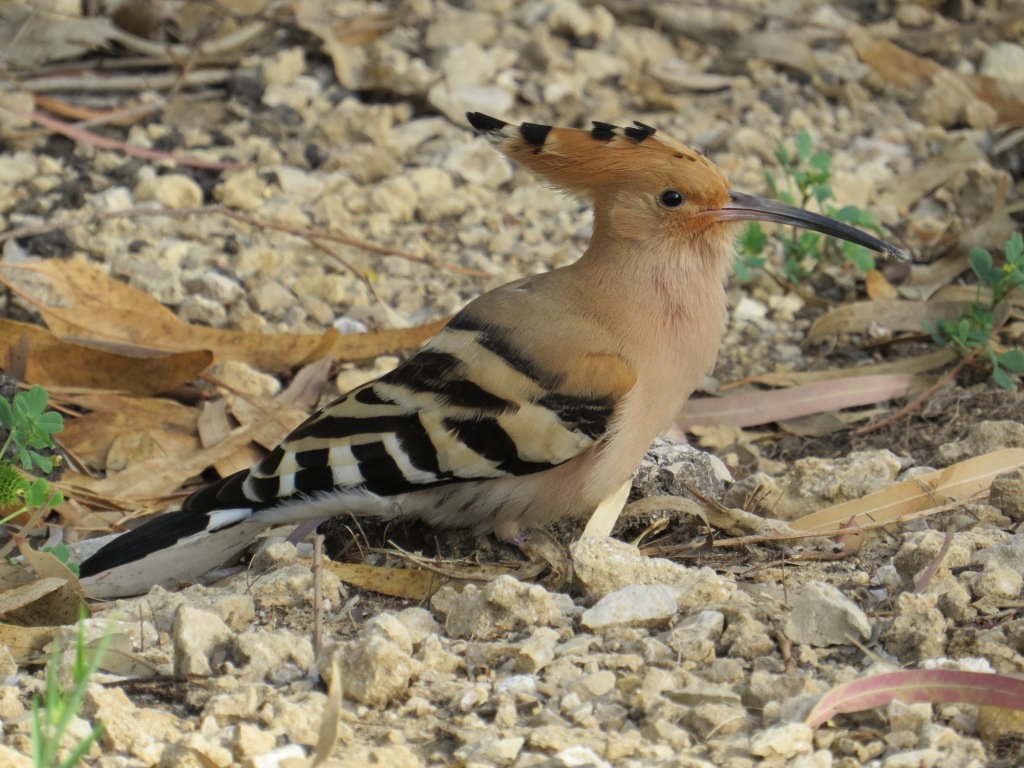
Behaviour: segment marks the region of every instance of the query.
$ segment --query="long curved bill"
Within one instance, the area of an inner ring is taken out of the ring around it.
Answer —
[[[730,190],[730,201],[717,210],[707,212],[717,220],[722,221],[757,220],[792,225],[842,239],[901,260],[905,258],[904,252],[899,248],[878,239],[860,230],[838,221],[806,210],[767,199]]]

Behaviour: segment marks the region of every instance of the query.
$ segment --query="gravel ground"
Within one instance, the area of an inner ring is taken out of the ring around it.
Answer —
[[[465,110],[556,126],[639,120],[707,152],[738,189],[762,195],[776,145],[806,130],[832,156],[836,199],[871,210],[892,238],[926,260],[947,234],[968,230],[992,211],[1021,200],[1020,152],[993,150],[1003,130],[991,106],[946,81],[922,92],[899,87],[860,60],[852,41],[869,29],[961,75],[993,75],[1024,88],[1024,4],[741,1],[724,9],[685,3],[580,3],[575,0],[412,0],[395,4],[332,3],[337,19],[379,11],[383,33],[353,43],[336,27],[302,31],[284,22],[216,88],[185,88],[157,114],[120,135],[139,146],[254,164],[234,171],[170,168],[51,136],[0,146],[0,223],[6,229],[148,205],[182,210],[214,201],[261,220],[330,231],[425,258],[427,265],[338,245],[330,255],[291,235],[214,216],[105,218],[86,227],[4,242],[5,262],[61,257],[87,261],[156,297],[190,323],[271,333],[403,327],[442,317],[490,287],[573,261],[586,245],[591,219],[583,203],[555,195],[497,155],[464,124]],[[1018,765],[1023,758],[1024,724],[966,705],[894,704],[811,729],[801,721],[818,697],[836,685],[887,670],[923,667],[1024,672],[1024,534],[1013,533],[1024,514],[1019,470],[987,502],[871,534],[855,558],[794,564],[785,550],[759,545],[686,559],[648,558],[620,540],[589,540],[569,546],[575,578],[565,590],[504,577],[458,590],[450,583],[420,603],[363,592],[324,572],[325,647],[315,654],[309,550],[271,539],[247,572],[222,582],[97,606],[88,631],[97,636],[114,621],[118,674],[99,673],[87,694],[82,717],[106,728],[83,762],[102,767],[270,765],[311,752],[318,739],[334,662],[344,692],[333,764],[345,766],[793,766],[797,768]],[[741,505],[766,487],[775,491],[768,513],[787,519],[889,486],[922,470],[1001,448],[1024,446],[1024,406],[1018,393],[995,393],[990,382],[966,382],[937,396],[918,416],[872,438],[768,436],[719,443],[717,452],[738,482],[722,491],[727,504]],[[891,358],[846,338],[826,349],[801,346],[821,307],[760,276],[729,288],[734,314],[711,387],[771,370],[813,369]],[[0,660],[3,765],[17,765],[30,746],[27,706],[44,678]],[[974,158],[907,205],[892,193],[918,168],[959,141],[975,149]],[[853,298],[861,285],[850,271],[833,265],[814,288],[830,299]],[[335,389],[344,390],[397,364],[397,357],[339,366]],[[646,473],[670,484],[693,480],[670,444]],[[914,581],[942,552],[941,565],[921,594]],[[15,92],[0,90],[0,102],[26,107]],[[32,308],[15,302],[7,314],[30,319]],[[1001,230],[980,244],[996,251],[1006,237]],[[486,274],[487,278],[442,269],[441,262]],[[907,267],[879,265],[897,283]]]

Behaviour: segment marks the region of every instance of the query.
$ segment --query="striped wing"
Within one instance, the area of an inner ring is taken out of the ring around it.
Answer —
[[[509,343],[509,332],[497,326],[475,324],[467,315],[459,315],[419,353],[388,374],[342,396],[308,419],[253,469],[231,476],[198,492],[187,500],[182,510],[200,512],[243,507],[268,508],[288,500],[338,491],[364,491],[385,497],[450,483],[535,473],[566,462],[591,448],[606,434],[619,402],[635,381],[635,371],[615,355],[586,355],[586,359],[558,361],[560,373],[541,368]]]

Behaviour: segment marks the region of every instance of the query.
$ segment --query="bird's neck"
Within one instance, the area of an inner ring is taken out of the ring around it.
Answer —
[[[653,241],[642,243],[595,238],[584,255],[573,267],[579,285],[583,285],[593,318],[615,328],[622,356],[633,364],[648,391],[657,393],[663,413],[650,413],[654,430],[663,429],[698,383],[713,368],[726,322],[724,276],[732,260],[732,243],[727,234],[717,242],[702,240],[672,246]]]
[[[618,322],[626,319],[618,314],[637,315],[646,326],[656,325],[688,331],[694,330],[694,323],[712,322],[717,332],[722,321],[725,302],[724,281],[732,260],[732,242],[728,232],[700,233],[684,241],[638,240],[605,237],[596,232],[585,254],[575,263],[576,278],[586,285],[595,298],[601,297],[607,303],[600,309],[615,315]]]

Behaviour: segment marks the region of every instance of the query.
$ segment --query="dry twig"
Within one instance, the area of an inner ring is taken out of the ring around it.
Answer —
[[[316,229],[302,229],[268,221],[232,210],[220,205],[210,205],[175,209],[153,208],[134,208],[111,211],[94,212],[79,217],[9,230],[0,234],[0,243],[16,238],[24,238],[117,218],[164,217],[178,219],[185,219],[195,215],[217,215],[265,230],[278,231],[308,240],[325,240],[351,246],[368,252],[386,256],[392,256],[446,271],[474,277],[491,277],[488,273],[482,271],[436,261],[407,252],[378,245],[353,237]]]
[[[978,349],[976,348],[959,360],[958,363],[932,385],[920,393],[916,398],[894,413],[879,422],[866,426],[854,431],[852,435],[861,436],[879,430],[918,409],[927,399],[958,374],[958,372],[975,359]]]

